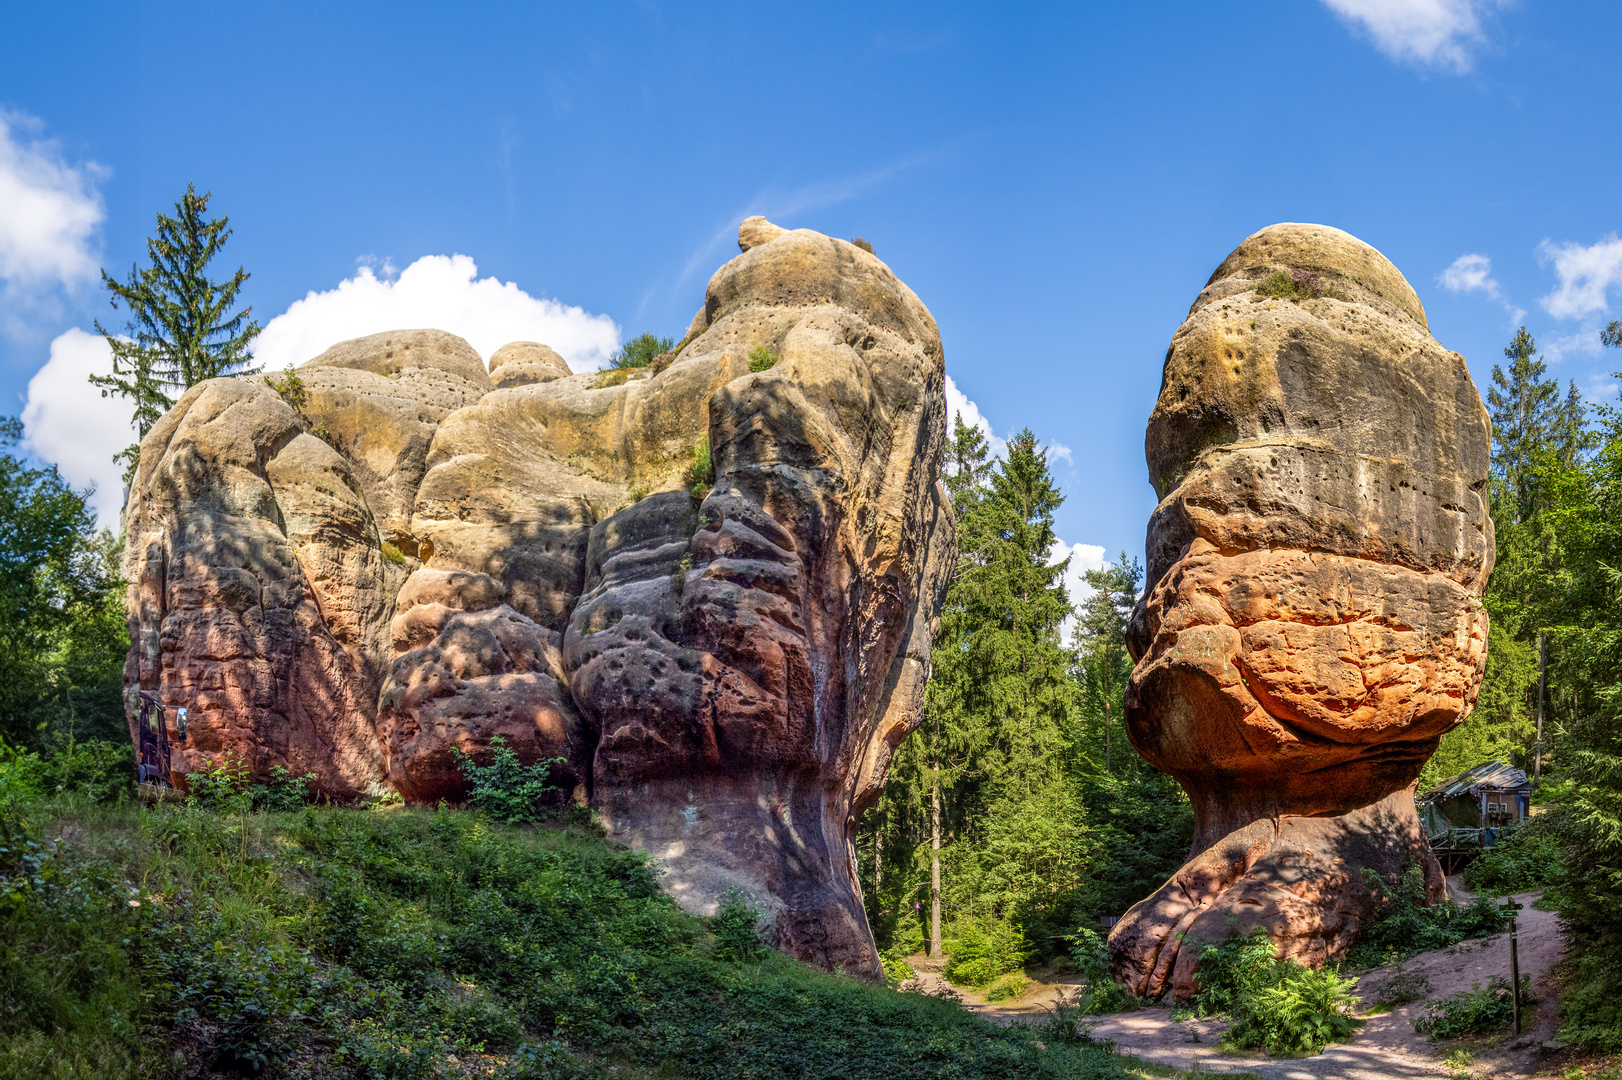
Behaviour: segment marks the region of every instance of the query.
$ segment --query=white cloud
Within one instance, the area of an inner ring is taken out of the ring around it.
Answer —
[[[136,440],[128,398],[104,397],[86,381],[89,375],[111,373],[112,353],[104,339],[74,327],[51,342],[49,360],[28,383],[26,403],[21,415],[27,448],[46,461],[54,463],[65,479],[76,487],[95,489],[88,503],[102,525],[116,530],[123,501],[122,469],[111,456]]]
[[[95,279],[101,262],[96,233],[106,213],[96,184],[107,172],[95,163],[69,164],[56,143],[38,137],[43,124],[27,115],[0,110],[0,279],[11,307],[49,288],[81,286]]]
[[[1360,27],[1369,34],[1377,48],[1395,60],[1449,69],[1461,73],[1469,70],[1472,63],[1471,49],[1485,42],[1481,17],[1504,4],[1504,0],[1323,0],[1326,5],[1348,22]]]
[[[1006,441],[996,436],[989,422],[980,412],[976,404],[961,392],[950,375],[946,375],[946,405],[948,438],[953,429],[954,417],[960,416],[966,426],[979,428],[985,436],[993,457],[1002,457],[1006,449]]]
[[[1452,292],[1459,293],[1481,292],[1505,308],[1511,325],[1519,323],[1525,314],[1525,310],[1513,304],[1504,297],[1499,282],[1491,276],[1491,259],[1483,254],[1468,254],[1460,256],[1439,275],[1438,280],[1442,286]]]
[[[1559,283],[1555,291],[1542,298],[1540,304],[1556,318],[1572,318],[1606,311],[1608,291],[1612,286],[1622,286],[1622,240],[1614,233],[1590,246],[1571,243],[1556,245],[1546,239],[1538,248],[1539,261],[1553,264]]]
[[[1063,576],[1068,598],[1071,604],[1078,608],[1095,592],[1086,582],[1085,573],[1090,570],[1102,570],[1106,564],[1104,546],[1080,543],[1069,544],[1057,539],[1048,554],[1048,565],[1054,565],[1069,556],[1070,561]],[[1060,628],[1062,640],[1068,642],[1075,634],[1076,618],[1072,616],[1063,621]]]
[[[1571,357],[1596,357],[1601,354],[1602,346],[1599,327],[1591,325],[1569,334],[1539,337],[1540,352],[1552,363],[1557,363]]]
[[[1072,449],[1064,444],[1055,441],[1048,444],[1046,450],[1050,460],[1057,459],[1063,459],[1073,467],[1074,461]]]
[[[310,293],[266,325],[254,344],[255,359],[269,370],[298,366],[337,342],[389,330],[413,328],[441,329],[465,338],[486,359],[503,344],[522,339],[551,345],[578,372],[600,369],[619,343],[619,330],[610,318],[524,292],[514,282],[503,283],[492,277],[478,279],[475,261],[466,255],[432,256],[418,258],[390,281],[391,266],[385,262],[381,279],[369,264],[331,290]]]

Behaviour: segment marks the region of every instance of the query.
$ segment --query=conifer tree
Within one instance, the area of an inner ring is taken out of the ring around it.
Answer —
[[[1554,451],[1568,464],[1582,448],[1586,409],[1573,383],[1562,401],[1557,380],[1544,378],[1548,365],[1538,357],[1535,340],[1522,325],[1503,354],[1510,361],[1508,371],[1495,363],[1487,396],[1493,428],[1492,478],[1494,506],[1509,510],[1511,523],[1524,522],[1536,512],[1536,455],[1544,451]]]
[[[101,272],[115,310],[122,301],[130,315],[122,335],[95,324],[113,352],[113,373],[89,377],[105,396],[119,395],[133,400],[135,425],[141,438],[174,402],[170,392],[182,391],[206,379],[250,371],[248,345],[261,328],[251,318],[251,306],[233,311],[242,287],[250,275],[240,266],[230,278],[216,283],[208,276],[207,267],[232,234],[227,217],[206,218],[211,192],[198,196],[190,183],[170,216],[158,213],[156,234],[147,240],[149,267],[134,266],[123,283]],[[138,465],[138,442],[114,457],[126,463],[126,483]]]

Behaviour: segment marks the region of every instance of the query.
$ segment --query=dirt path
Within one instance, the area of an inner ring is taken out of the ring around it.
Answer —
[[[1559,1074],[1552,1061],[1540,1055],[1539,1044],[1554,1038],[1555,996],[1545,980],[1564,947],[1554,914],[1534,909],[1535,892],[1515,896],[1523,905],[1519,928],[1520,972],[1531,977],[1538,1004],[1524,1015],[1525,1036],[1518,1040],[1509,1034],[1479,1041],[1432,1042],[1413,1031],[1413,1020],[1424,1014],[1430,1002],[1475,985],[1485,986],[1493,975],[1509,975],[1509,942],[1506,934],[1412,957],[1402,964],[1364,971],[1355,993],[1371,1008],[1382,989],[1400,972],[1429,982],[1425,999],[1370,1017],[1350,1043],[1332,1045],[1317,1057],[1289,1060],[1234,1056],[1221,1051],[1221,1036],[1227,1025],[1220,1021],[1173,1021],[1170,1007],[1157,1007],[1089,1020],[1096,1038],[1113,1040],[1125,1055],[1162,1065],[1213,1073],[1254,1073],[1267,1080],[1379,1080],[1454,1076],[1440,1061],[1449,1050],[1465,1045],[1475,1057],[1471,1076],[1514,1079]],[[1004,1023],[1039,1014],[1075,984],[1061,979],[1050,982],[1038,981],[1016,1001],[992,1005],[968,990],[953,988],[966,1008]],[[939,976],[939,965],[925,957],[913,957],[920,990],[937,993],[947,986]],[[1460,903],[1471,898],[1453,878],[1449,886]]]

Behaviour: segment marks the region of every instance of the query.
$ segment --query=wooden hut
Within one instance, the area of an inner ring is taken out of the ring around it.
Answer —
[[[1531,785],[1525,772],[1492,760],[1476,766],[1435,786],[1416,800],[1418,812],[1433,851],[1448,874],[1460,868],[1483,849],[1495,846],[1502,828],[1521,821],[1530,815]]]

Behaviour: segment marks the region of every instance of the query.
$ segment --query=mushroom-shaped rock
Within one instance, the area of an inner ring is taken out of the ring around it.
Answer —
[[[1218,942],[1232,926],[1266,929],[1284,954],[1317,964],[1343,955],[1375,906],[1361,871],[1392,878],[1417,861],[1438,898],[1442,882],[1415,813],[1411,788],[1444,733],[1467,718],[1486,662],[1487,616],[1480,603],[1494,552],[1486,496],[1490,425],[1463,359],[1430,337],[1421,303],[1396,268],[1376,250],[1337,228],[1282,223],[1251,236],[1217,269],[1173,339],[1145,442],[1151,480],[1162,498],[1149,523],[1147,582],[1128,636],[1137,662],[1127,692],[1127,730],[1143,756],[1178,779],[1193,803],[1197,829],[1189,864],[1119,921],[1109,941],[1117,972],[1135,994],[1191,994],[1200,941]]]

